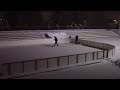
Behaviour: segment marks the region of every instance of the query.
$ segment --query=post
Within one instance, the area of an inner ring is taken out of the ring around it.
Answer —
[[[59,62],[60,58],[61,57],[57,57],[57,67],[61,66],[60,65],[60,60]]]
[[[8,75],[11,75],[11,64],[9,62],[8,67]]]
[[[34,67],[36,71],[38,69],[37,60],[33,61],[35,62],[35,66]]]
[[[120,31],[120,15],[118,18],[119,29]]]
[[[76,56],[76,63],[78,63],[78,53]]]

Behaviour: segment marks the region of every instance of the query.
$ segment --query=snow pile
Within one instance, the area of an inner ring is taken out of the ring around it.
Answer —
[[[62,32],[53,33],[49,32],[51,33],[47,33],[50,38],[54,38],[55,35],[57,38],[69,38],[70,35],[66,34],[68,33]]]

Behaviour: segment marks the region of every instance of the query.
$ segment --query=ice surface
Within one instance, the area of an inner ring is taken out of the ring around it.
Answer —
[[[32,60],[46,58],[61,56],[71,55],[85,53],[98,51],[102,51],[101,50],[94,48],[84,46],[80,45],[72,44],[59,44],[59,46],[55,46],[55,47],[52,45],[32,45],[18,46],[12,47],[0,48],[0,63],[10,62],[14,62],[23,61]]]

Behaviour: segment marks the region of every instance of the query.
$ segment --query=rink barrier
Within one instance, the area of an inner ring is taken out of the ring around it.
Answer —
[[[114,54],[115,56],[115,46],[113,45],[108,44],[94,41],[92,41],[88,40],[90,41],[86,40],[79,39],[78,42],[78,44],[85,45],[83,46],[91,47],[103,50],[104,52],[103,56],[106,58],[109,58],[113,56]],[[71,43],[75,43],[75,39],[71,39]]]
[[[79,40],[79,44],[80,44],[90,47],[99,48],[97,49],[102,49],[102,50],[94,52],[85,53],[81,54],[77,54],[71,55],[61,56],[48,58],[33,60],[21,61],[17,62],[13,62],[0,64],[0,78],[12,78],[28,75],[38,72],[42,72],[47,71],[55,70],[59,68],[62,69],[64,67],[68,67],[72,65],[77,65],[81,63],[86,63],[92,61],[97,61],[102,59],[111,58],[115,53],[115,46],[108,44],[97,42],[85,40]],[[73,43],[74,43],[75,40],[74,39],[70,39],[70,42]]]

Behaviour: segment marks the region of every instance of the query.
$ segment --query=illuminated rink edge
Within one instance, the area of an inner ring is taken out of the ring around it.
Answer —
[[[101,51],[86,53],[78,54],[74,55],[70,55],[57,57],[47,58],[34,60],[22,61],[15,62],[1,63],[0,66],[0,70],[1,74],[0,78],[11,78],[18,77],[31,74],[43,72],[55,70],[64,68],[69,67],[71,67],[75,65],[86,64],[89,62],[93,61],[94,62],[99,62],[99,60],[104,59],[110,58],[114,56],[112,55],[115,55],[115,46],[105,43],[101,43],[93,41],[83,40],[79,39],[79,44],[86,46],[92,47],[95,48],[102,49]],[[61,38],[60,43],[74,43],[74,39],[62,39]]]

